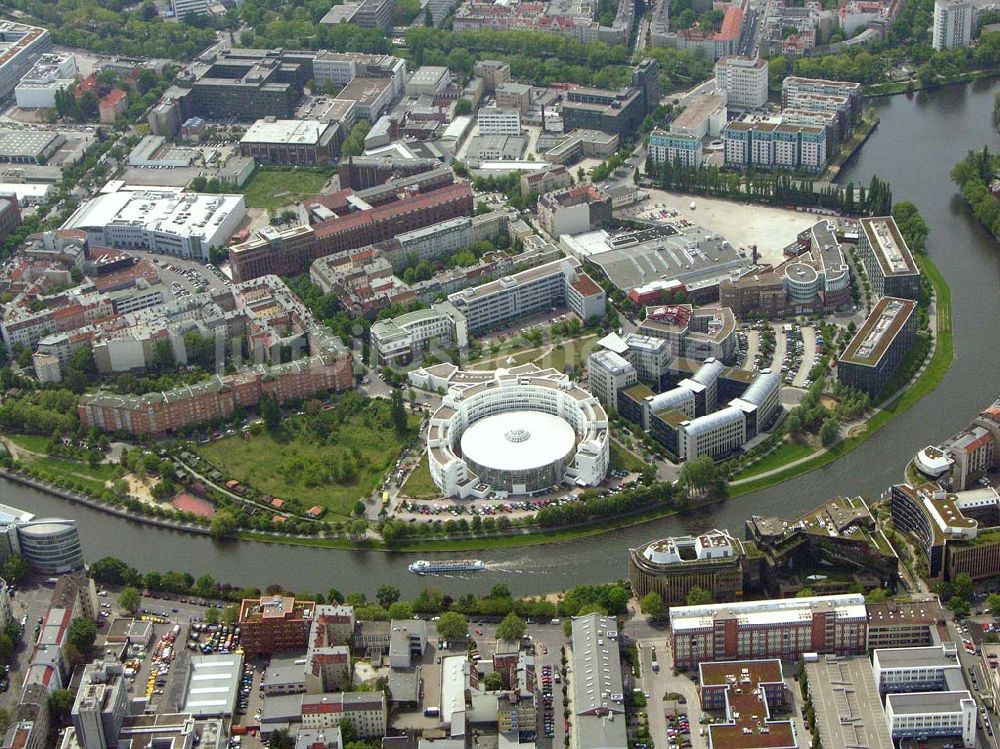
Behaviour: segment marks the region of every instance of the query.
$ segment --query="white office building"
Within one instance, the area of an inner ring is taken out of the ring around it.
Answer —
[[[968,690],[958,691],[899,693],[886,695],[885,712],[887,724],[893,739],[918,739],[922,741],[927,738],[949,736],[961,737],[964,747],[970,748],[976,745],[975,740],[977,717],[976,702]]]
[[[939,645],[924,647],[894,648],[879,648],[874,650],[872,657],[873,672],[880,694],[907,692],[956,691],[963,687],[962,666],[958,659],[957,646],[954,642],[946,642]]]
[[[464,317],[449,301],[431,304],[431,309],[416,310],[390,319],[378,321],[372,325],[370,333],[370,353],[372,366],[379,367],[390,364],[408,364],[433,345],[439,346],[441,350],[449,348],[465,349],[468,344],[468,327]]]
[[[726,455],[742,447],[746,440],[746,420],[742,409],[736,406],[728,406],[724,409],[693,419],[682,422],[679,430],[679,458],[689,460],[705,455],[715,458]]]
[[[564,258],[482,285],[449,294],[448,299],[466,318],[469,332],[473,334],[500,326],[526,315],[567,306],[584,321],[604,315],[606,307],[606,294],[581,268],[579,261],[573,258]]]
[[[67,53],[45,53],[39,59],[25,75],[14,89],[17,107],[24,109],[55,108],[56,104],[55,100],[57,92],[68,88],[74,83],[78,70],[75,56]]]
[[[521,121],[521,113],[515,109],[504,109],[493,107],[485,107],[479,110],[477,117],[477,122],[480,135],[499,135],[518,136],[522,134]]]
[[[742,111],[762,109],[766,105],[768,97],[768,69],[767,60],[742,56],[733,56],[719,59],[715,66],[716,89],[727,94],[727,108],[731,111]]]
[[[82,204],[64,224],[62,229],[81,229],[87,233],[89,241],[95,244],[120,249],[138,249],[208,262],[211,248],[224,246],[246,215],[243,195],[203,194],[186,192],[182,189],[161,187],[117,187]]]
[[[591,354],[588,358],[589,390],[607,408],[617,409],[617,395],[619,391],[636,384],[638,380],[635,367],[621,355],[608,349],[602,349]]]
[[[974,10],[971,3],[960,0],[935,0],[934,8],[932,44],[935,50],[940,51],[961,47],[968,47],[970,43],[974,20]]]

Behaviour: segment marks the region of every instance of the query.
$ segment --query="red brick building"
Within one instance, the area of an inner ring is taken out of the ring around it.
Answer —
[[[242,282],[268,274],[293,275],[307,271],[310,262],[317,258],[387,240],[399,234],[472,213],[474,207],[471,186],[466,182],[460,182],[417,194],[404,194],[400,199],[365,210],[348,212],[347,201],[343,201],[345,213],[308,227],[298,227],[266,237],[256,237],[231,249],[230,258],[234,281]],[[322,203],[327,208],[329,200]]]
[[[21,226],[22,218],[18,201],[16,196],[12,194],[0,195],[0,241],[2,241],[19,227]]]
[[[259,599],[244,599],[241,604],[240,613],[241,641],[247,657],[252,658],[262,655],[270,655],[279,650],[304,650],[307,646],[312,616],[315,604],[309,601],[297,601],[291,596],[264,596]]]
[[[162,435],[176,432],[188,426],[220,419],[228,419],[239,408],[254,408],[264,393],[271,393],[281,403],[303,398],[321,391],[340,391],[353,387],[353,371],[351,357],[325,354],[274,366],[259,365],[232,375],[214,376],[209,381],[160,393],[150,393],[140,396],[121,396],[105,393],[86,395],[81,399],[78,412],[81,421],[87,428],[94,427],[110,432],[123,431],[138,435]]]

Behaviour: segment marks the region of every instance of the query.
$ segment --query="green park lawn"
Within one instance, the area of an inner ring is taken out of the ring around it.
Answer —
[[[306,198],[316,197],[330,176],[330,172],[318,170],[286,168],[282,169],[261,167],[257,169],[242,189],[248,208],[258,208],[273,211]]]
[[[305,508],[318,504],[332,514],[349,516],[356,503],[371,495],[381,483],[409,438],[398,437],[392,426],[389,401],[372,400],[359,410],[346,416],[341,423],[318,435],[309,425],[310,417],[293,417],[284,419],[279,430],[274,434],[264,431],[257,435],[248,434],[224,438],[198,447],[198,452],[226,475],[274,497],[300,500]],[[410,416],[410,429],[413,434],[419,425],[419,417]]]
[[[610,441],[609,464],[610,470],[624,470],[637,473],[642,471],[647,465],[637,456],[623,447],[615,441]]]
[[[42,435],[12,434],[4,435],[12,442],[28,451],[44,455],[47,447],[51,440],[51,437]]]
[[[441,491],[434,482],[429,471],[428,457],[425,451],[418,465],[410,474],[400,491],[401,496],[413,498],[421,498],[436,497],[441,495]]]

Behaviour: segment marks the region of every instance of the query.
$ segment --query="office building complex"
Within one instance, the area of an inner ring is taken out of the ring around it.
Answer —
[[[791,706],[791,699],[784,682],[780,659],[766,660],[741,660],[699,664],[699,695],[702,708],[706,710],[725,710],[725,719],[708,725],[708,749],[792,749],[799,745],[793,721],[772,719],[772,713],[789,713]]]
[[[950,684],[963,684],[962,665],[958,659],[957,646],[954,642],[946,642],[939,645],[923,647],[877,648],[872,651],[873,674],[880,694],[912,692],[944,691]]]
[[[933,19],[932,45],[936,51],[940,51],[969,46],[974,24],[974,4],[960,0],[935,0],[934,6]]]
[[[562,111],[565,129],[593,129],[624,136],[637,132],[645,116],[659,105],[658,65],[655,60],[645,59],[636,66],[630,87],[617,91],[610,91],[582,86],[568,89]]]
[[[695,309],[691,304],[672,304],[668,305],[647,306],[638,330],[641,335],[669,341],[671,356],[699,360],[714,358],[724,362],[735,356],[737,346],[736,323],[732,310],[726,307]],[[645,378],[654,381],[658,378]]]
[[[564,234],[580,234],[599,228],[611,219],[612,212],[610,197],[599,188],[590,184],[583,184],[542,195],[538,201],[538,217],[540,226],[554,241]]]
[[[258,163],[276,165],[304,165],[311,166],[328,163],[335,158],[340,142],[345,136],[337,124],[312,120],[257,120],[246,131],[240,142],[240,151],[243,156],[253,157]]]
[[[438,346],[441,350],[453,348],[464,349],[468,346],[468,331],[464,316],[448,301],[432,304],[430,309],[419,310],[388,319],[377,321],[370,329],[370,350],[372,366],[380,367],[391,364],[406,365],[418,358],[433,346]]]
[[[449,294],[448,300],[466,319],[469,333],[474,334],[499,327],[526,315],[566,306],[585,321],[604,316],[606,309],[606,294],[582,269],[579,262],[572,258],[564,258],[478,286]]]
[[[785,250],[792,257],[777,266],[761,266],[757,264],[733,274],[720,282],[720,304],[732,309],[736,317],[745,318],[762,313],[771,318],[782,317],[788,314],[817,313],[831,313],[849,306],[853,303],[850,280],[850,272],[840,243],[830,222],[820,221],[809,229],[800,232],[795,243]]]
[[[652,592],[657,594],[668,604],[677,604],[686,601],[689,592],[696,587],[709,591],[716,600],[733,600],[742,597],[744,586],[743,566],[745,551],[742,543],[726,531],[715,530],[696,536],[670,537],[651,542],[645,546],[629,550],[628,572],[633,593],[638,599]]]
[[[436,389],[442,378],[449,387],[440,407],[431,415],[427,437],[430,474],[444,495],[458,497],[536,493],[563,482],[587,486],[599,485],[607,473],[609,456],[608,416],[595,397],[570,381],[566,375],[528,364],[506,370],[486,371],[457,371],[453,365],[440,365],[411,373],[411,382]]]
[[[625,749],[627,745],[624,691],[616,620],[612,617],[589,614],[572,619],[572,666],[574,677],[571,682],[577,739],[580,749]]]
[[[862,594],[846,594],[841,595],[679,607],[670,607],[671,646],[676,667],[693,668],[700,662],[754,658],[779,658],[785,660],[796,660],[805,652],[830,653],[841,655],[857,655],[866,652],[867,615]]]
[[[890,506],[894,526],[917,542],[926,555],[929,577],[939,580],[953,580],[959,573],[967,573],[973,580],[990,578],[1000,573],[1000,498],[995,489],[985,488],[949,493],[938,484],[929,482],[918,486],[899,484],[892,486],[889,492]]]
[[[860,743],[869,749],[893,749],[894,743],[888,727],[869,659],[865,656],[840,657],[828,654],[803,663],[810,694],[823,694],[823,699],[816,699],[814,735],[821,741],[824,747],[837,747],[841,749]]]
[[[977,726],[977,709],[976,702],[966,687],[955,643],[947,642],[936,646],[893,649],[874,649],[872,656],[873,673],[879,692],[885,698],[885,718],[893,740],[945,736],[959,736],[965,748],[974,746]]]
[[[929,446],[922,449],[915,456],[913,465],[929,479],[945,481],[950,479],[951,489],[961,492],[982,479],[985,473],[996,468],[1000,459],[998,444],[1000,437],[1000,400],[997,400],[977,416],[970,425],[960,431],[939,446]]]
[[[225,245],[247,213],[243,195],[212,195],[186,192],[182,189],[131,187],[124,187],[112,192],[105,192],[81,205],[63,225],[62,229],[79,229],[86,232],[89,241],[101,246],[122,249],[138,249],[208,262],[211,249]]]
[[[0,26],[0,100],[9,97],[23,77],[29,72],[42,55],[50,50],[53,44],[50,34],[46,29],[11,21],[1,21]]]
[[[762,579],[765,589],[775,597],[788,597],[808,587],[821,594],[844,593],[854,584],[869,588],[895,589],[898,581],[899,563],[893,548],[878,527],[863,497],[836,497],[794,520],[753,515],[745,523],[746,540],[753,543],[767,570]],[[834,569],[839,573],[835,576],[827,574]]]
[[[908,601],[891,600],[881,604],[865,604],[868,611],[868,648],[898,648],[925,647],[936,644],[950,636],[945,625],[944,611],[937,597],[930,595],[923,597],[917,596]]]
[[[42,518],[16,524],[17,541],[21,555],[28,564],[39,573],[52,575],[65,573],[83,568],[84,562],[76,521],[53,518]]]
[[[388,200],[375,204],[360,205],[351,189],[320,197],[309,205],[312,214],[320,220],[310,226],[303,225],[280,231],[264,230],[251,240],[231,247],[230,258],[234,280],[245,281],[267,274],[292,275],[306,271],[310,262],[314,259],[391,239],[399,234],[472,213],[473,203],[470,185],[466,181],[428,189],[424,192],[410,191],[397,195],[393,191],[396,186],[389,185]]]
[[[912,255],[892,216],[860,219],[860,228],[858,244],[859,253],[867,271],[873,292],[876,298],[883,296],[891,296],[915,301],[919,299],[920,289],[920,274]]]
[[[295,117],[295,109],[303,93],[303,87],[313,74],[312,53],[294,53],[281,50],[232,49],[219,52],[211,63],[195,63],[177,76],[174,83],[182,92],[175,97],[181,104],[182,120],[197,117],[214,120],[234,119],[248,121],[269,117],[289,119]]]
[[[719,58],[714,67],[716,90],[726,93],[727,108],[731,111],[759,110],[766,106],[768,95],[768,67],[766,59],[741,56]]]
[[[883,297],[874,307],[865,322],[843,352],[837,364],[837,377],[839,382],[865,392],[874,398],[881,394],[915,342],[916,336],[916,302],[892,297]]]

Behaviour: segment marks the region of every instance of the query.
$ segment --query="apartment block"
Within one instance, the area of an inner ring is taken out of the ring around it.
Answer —
[[[174,433],[188,426],[231,417],[238,408],[255,407],[263,393],[272,393],[281,404],[321,392],[340,391],[353,387],[353,371],[350,356],[325,353],[283,364],[258,365],[231,375],[217,375],[205,382],[168,391],[137,396],[119,396],[108,393],[86,395],[81,398],[78,413],[83,424],[109,432],[123,431],[136,435],[161,435]]]
[[[960,0],[935,0],[933,16],[932,46],[938,51],[960,48],[969,46],[974,25],[975,9],[971,3]]]
[[[658,165],[666,163],[672,166],[676,163],[686,167],[699,168],[703,162],[702,139],[687,134],[670,132],[657,129],[650,134],[648,154],[652,162]]]
[[[777,121],[736,121],[728,124],[722,131],[726,166],[737,168],[785,169],[789,170],[802,169],[817,172],[822,170],[827,160],[826,129],[818,127],[792,124]]]

